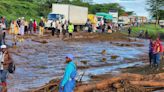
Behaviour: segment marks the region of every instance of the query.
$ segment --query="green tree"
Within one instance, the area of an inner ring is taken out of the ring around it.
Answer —
[[[159,18],[160,20],[164,20],[164,10],[160,10],[159,13]]]
[[[159,21],[160,17],[164,16],[160,14],[161,12],[161,7],[163,7],[164,5],[164,0],[147,0],[147,5],[149,6],[148,9],[149,13],[150,11],[151,16],[155,18],[156,20],[156,25],[160,24],[159,23]]]
[[[133,11],[132,11],[125,12],[129,15],[133,15],[135,13]]]

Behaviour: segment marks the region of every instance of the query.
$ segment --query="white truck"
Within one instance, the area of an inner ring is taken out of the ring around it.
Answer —
[[[164,20],[159,20],[159,25],[162,27],[160,28],[164,28]]]
[[[75,25],[85,25],[87,21],[88,12],[88,8],[79,6],[72,5],[66,4],[52,4],[52,14],[51,12],[48,16],[48,19],[47,26],[48,28],[53,20],[58,20],[62,22],[63,21],[69,21],[69,22],[74,24]]]

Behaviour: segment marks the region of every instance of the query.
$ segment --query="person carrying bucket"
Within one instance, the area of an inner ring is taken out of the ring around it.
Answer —
[[[66,54],[66,61],[67,65],[66,66],[64,75],[62,80],[61,81],[60,85],[59,92],[73,92],[73,91],[75,87],[76,82],[75,79],[77,72],[75,63],[73,61],[74,56],[72,54],[68,54],[67,56]]]

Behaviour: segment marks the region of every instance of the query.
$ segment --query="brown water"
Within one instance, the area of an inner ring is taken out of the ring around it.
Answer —
[[[142,65],[143,63],[139,61],[135,61],[131,63],[126,63],[125,58],[131,59],[136,58],[138,58],[138,54],[139,55],[147,53],[148,48],[145,46],[149,44],[145,41],[137,42],[135,43],[144,44],[144,46],[142,47],[123,47],[115,46],[108,42],[91,42],[93,43],[85,42],[66,42],[62,41],[59,39],[50,39],[47,44],[43,44],[36,42],[31,41],[31,39],[28,39],[21,43],[18,44],[19,48],[12,51],[12,55],[15,62],[17,66],[15,74],[11,75],[10,76],[8,80],[9,88],[8,87],[9,92],[21,92],[24,90],[29,90],[29,89],[41,86],[48,82],[52,79],[56,78],[60,78],[63,74],[64,70],[65,54],[66,54],[70,53],[75,55],[75,59],[74,62],[76,62],[78,66],[91,66],[89,67],[91,68],[87,69],[78,70],[79,75],[78,73],[77,79],[79,78],[81,73],[82,74],[85,70],[85,75],[83,79],[83,81],[85,81],[89,80],[89,75],[93,75],[106,74],[104,73],[115,71],[121,68],[131,67],[137,65]],[[102,56],[101,51],[105,49],[107,51],[107,55],[103,55]],[[119,56],[117,59],[113,60],[111,58],[112,55],[116,55]],[[105,62],[101,62],[102,57],[107,59],[107,61]],[[84,64],[79,61],[87,61],[87,65]],[[109,66],[105,66],[103,65],[108,65],[106,64],[112,64]],[[11,43],[8,39],[8,44],[12,44]],[[92,67],[95,66],[101,66],[102,64],[102,67]]]

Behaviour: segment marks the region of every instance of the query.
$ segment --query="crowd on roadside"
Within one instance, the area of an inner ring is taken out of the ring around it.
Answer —
[[[74,30],[74,26],[73,24],[68,22],[69,21],[62,21],[54,20],[50,23],[50,27],[48,28],[46,27],[47,25],[48,24],[46,19],[42,17],[40,19],[39,23],[34,19],[30,19],[29,21],[23,17],[21,18],[19,18],[15,20],[11,20],[11,23],[10,21],[8,26],[8,23],[5,17],[1,17],[0,20],[0,31],[1,29],[0,38],[0,45],[5,44],[5,39],[6,33],[10,33],[8,34],[12,35],[13,39],[13,45],[17,45],[16,44],[18,40],[18,36],[19,36],[19,40],[20,42],[24,41],[24,35],[30,35],[35,34],[40,36],[44,36],[44,33],[49,30],[51,31],[52,36],[56,36],[55,35],[59,38],[62,33],[62,39],[66,38],[67,33],[68,33],[70,38],[72,38],[72,37]]]
[[[103,23],[101,22],[96,24],[92,24],[90,21],[89,19],[85,25],[85,27],[84,31],[87,32],[92,32],[105,33],[109,33],[116,32],[118,29],[119,31],[118,26],[116,23],[114,23],[106,21]]]

